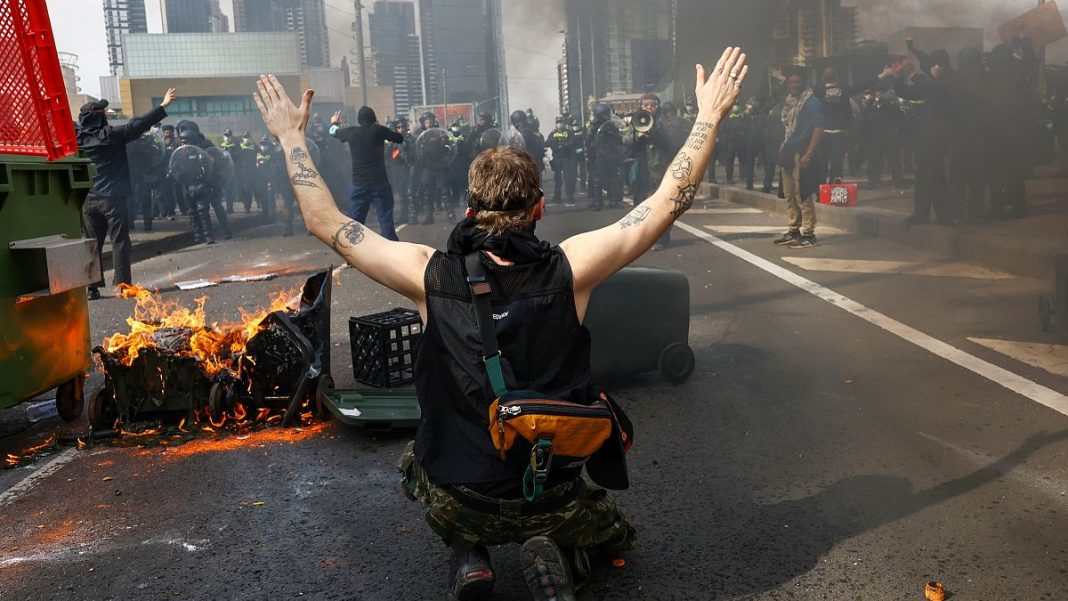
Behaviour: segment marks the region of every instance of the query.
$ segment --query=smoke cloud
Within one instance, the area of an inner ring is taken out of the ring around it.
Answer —
[[[503,0],[503,37],[509,93],[509,104],[512,111],[531,107],[540,119],[543,134],[552,128],[555,117],[559,113],[557,62],[562,54],[563,35],[558,33],[567,26],[562,0],[547,0],[540,2],[529,2],[525,0]]]
[[[848,0],[843,4],[856,6],[858,10],[859,37],[863,39],[883,40],[893,33],[910,26],[927,27],[938,27],[943,26],[980,28],[984,30],[987,51],[1001,42],[996,30],[998,26],[1036,7],[1037,2],[1032,0],[900,0],[889,2],[882,0]],[[1068,40],[1062,40],[1047,48],[1047,60],[1051,64],[1068,62]],[[1058,5],[1064,17],[1068,1],[1062,0]]]

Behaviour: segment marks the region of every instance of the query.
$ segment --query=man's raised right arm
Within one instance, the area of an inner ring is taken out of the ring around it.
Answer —
[[[674,222],[691,207],[712,156],[720,123],[738,99],[740,87],[749,71],[740,48],[728,48],[709,75],[701,65],[697,66],[696,96],[699,107],[698,117],[687,140],[670,165],[659,187],[653,195],[636,207],[619,222],[601,229],[574,236],[561,244],[572,268],[576,298],[586,296],[599,284],[646,252]]]

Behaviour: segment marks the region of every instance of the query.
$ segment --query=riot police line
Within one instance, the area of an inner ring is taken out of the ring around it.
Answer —
[[[586,191],[593,210],[622,207],[624,187],[635,184],[634,170],[643,151],[640,137],[657,131],[657,113],[648,110],[618,116],[607,103],[594,104],[591,121],[585,126],[566,113],[557,117],[555,129],[543,137],[537,117],[529,109],[509,114],[509,126],[501,126],[491,113],[481,113],[472,125],[460,117],[443,127],[433,112],[422,113],[413,129],[406,117],[390,120],[389,127],[404,136],[403,144],[386,143],[383,151],[397,209],[397,223],[433,223],[437,213],[449,220],[456,220],[467,207],[467,171],[474,158],[485,149],[507,145],[527,151],[544,170],[547,166],[554,174],[554,190],[550,203],[574,205],[577,191]],[[266,135],[255,141],[247,130],[238,137],[228,128],[217,145],[207,138],[193,120],[183,120],[174,125],[158,125],[127,147],[133,187],[129,210],[131,228],[139,215],[145,230],[152,231],[154,220],[188,216],[196,243],[215,243],[219,231],[225,239],[232,235],[227,216],[241,210],[248,214],[259,211],[261,224],[282,223],[284,236],[292,235],[297,208],[278,144]],[[348,179],[349,149],[330,135],[320,116],[314,115],[306,130],[313,160],[337,198],[344,198]],[[547,150],[552,156],[546,165]]]
[[[126,147],[133,191],[129,203],[130,228],[139,215],[145,231],[152,231],[154,221],[160,219],[175,221],[179,215],[188,216],[195,242],[215,244],[218,230],[226,240],[232,237],[228,216],[240,205],[248,215],[258,208],[261,224],[282,223],[284,236],[292,235],[297,207],[278,143],[265,135],[254,143],[250,132],[245,131],[238,140],[230,129],[223,130],[221,142],[217,145],[204,135],[195,121],[182,120],[174,125],[157,125]],[[321,120],[317,116],[308,126],[308,145],[315,163],[322,171],[330,186],[344,185],[347,148],[329,137]],[[328,148],[329,156],[323,156],[322,147]]]

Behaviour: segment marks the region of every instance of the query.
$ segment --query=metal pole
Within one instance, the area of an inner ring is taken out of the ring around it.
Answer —
[[[357,47],[357,59],[359,63],[360,85],[363,105],[367,107],[368,101],[366,67],[363,34],[363,28],[362,7],[361,0],[354,0],[355,16],[355,35]]]
[[[447,70],[444,68],[441,69],[441,77],[444,111],[444,123],[441,123],[442,127],[448,127],[448,117],[447,82]]]

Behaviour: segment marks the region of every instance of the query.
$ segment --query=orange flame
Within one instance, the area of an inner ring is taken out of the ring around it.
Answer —
[[[122,364],[131,366],[145,348],[158,348],[155,336],[161,329],[188,330],[188,348],[179,349],[176,354],[194,357],[200,361],[206,373],[213,375],[225,370],[237,375],[239,359],[244,352],[247,342],[262,329],[261,322],[271,312],[289,309],[296,297],[293,291],[276,293],[267,306],[250,311],[240,308],[241,323],[207,323],[205,311],[206,295],[195,299],[195,308],[184,307],[176,300],[164,300],[158,293],[136,286],[121,284],[119,291],[120,298],[133,298],[136,302],[133,315],[126,320],[131,330],[126,334],[118,333],[104,339],[102,346],[107,352],[116,356]]]

